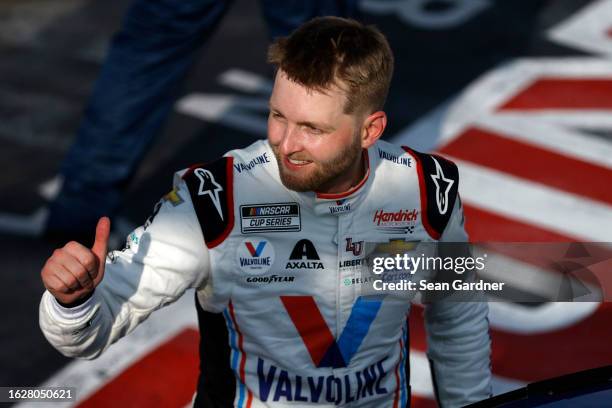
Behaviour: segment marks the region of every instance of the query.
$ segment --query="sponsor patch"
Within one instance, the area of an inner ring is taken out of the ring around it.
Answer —
[[[286,269],[324,269],[323,263],[322,263],[314,245],[310,240],[304,239],[297,242],[290,255],[289,260],[286,265]]]
[[[265,285],[281,283],[293,283],[295,280],[295,276],[268,275],[263,276],[250,276],[245,279],[246,283]]]
[[[339,200],[335,200],[334,205],[330,205],[329,208],[330,214],[336,214],[345,213],[351,211],[351,203],[346,199],[343,199]]]
[[[403,240],[397,239],[393,239],[388,242],[384,243],[380,243],[376,245],[375,252],[390,254],[400,254],[409,252],[414,250],[419,242],[412,241],[408,242]]]
[[[268,156],[267,152],[261,155],[254,158],[248,162],[237,162],[233,164],[235,170],[239,173],[243,171],[248,171],[252,170],[255,166],[268,163],[270,162],[270,158]]]
[[[352,254],[356,257],[361,255],[363,251],[364,243],[364,241],[357,241],[353,242],[351,238],[346,238],[346,249],[345,247],[346,252],[352,252]]]
[[[243,240],[237,248],[237,259],[238,265],[242,271],[253,274],[262,274],[270,270],[275,258],[275,252],[273,246],[269,241],[262,238],[254,237]]]
[[[380,158],[402,166],[411,167],[412,165],[411,158],[403,156],[398,156],[396,155],[380,149],[378,149],[379,155]]]
[[[380,209],[374,213],[373,222],[379,231],[390,234],[411,234],[414,232],[419,213],[417,209],[402,209],[398,211],[387,211]]]
[[[349,269],[358,268],[367,265],[366,260],[362,258],[358,258],[358,259],[345,260],[339,261],[339,267],[340,269],[344,269],[351,268]]]
[[[163,199],[169,202],[175,207],[183,203],[184,202],[177,190],[178,189],[174,189],[170,191],[170,192],[163,196]]]
[[[240,205],[241,229],[241,233],[270,232],[289,232],[301,230],[301,220],[299,204],[295,203],[271,203],[273,204],[251,205]]]

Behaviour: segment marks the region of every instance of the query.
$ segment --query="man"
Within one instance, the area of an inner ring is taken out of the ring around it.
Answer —
[[[368,296],[359,279],[365,255],[364,242],[413,241],[467,241],[459,196],[457,167],[443,158],[393,146],[379,140],[388,121],[383,109],[393,70],[393,56],[382,33],[352,20],[330,17],[313,20],[271,46],[268,59],[277,67],[268,123],[268,138],[208,164],[194,166],[176,175],[174,189],[157,204],[151,217],[128,237],[126,249],[106,255],[109,221],[105,217],[99,221],[91,250],[73,241],[55,252],[41,271],[46,288],[40,307],[40,324],[48,340],[65,355],[94,359],[108,346],[131,331],[153,311],[179,298],[190,287],[196,288],[200,306],[206,311],[222,313],[230,335],[228,344],[206,345],[209,352],[231,350],[230,366],[234,373],[235,407],[321,404],[375,407],[407,406],[410,401],[406,353],[408,302],[399,296]],[[426,307],[429,350],[437,396],[443,407],[461,406],[490,396],[490,346],[485,302],[435,302]],[[208,394],[209,406],[224,403]]]

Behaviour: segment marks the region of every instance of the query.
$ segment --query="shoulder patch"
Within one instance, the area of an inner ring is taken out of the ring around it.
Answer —
[[[213,162],[193,166],[182,176],[186,183],[208,248],[213,248],[225,240],[233,228],[234,222],[233,187],[233,157],[224,157]]]
[[[449,220],[458,194],[459,175],[457,166],[452,162],[438,155],[422,153],[411,149],[405,146],[401,147],[415,158],[419,181],[422,216],[424,227],[432,238],[439,239]]]

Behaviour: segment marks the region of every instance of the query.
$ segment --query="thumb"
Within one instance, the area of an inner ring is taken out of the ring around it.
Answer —
[[[110,232],[110,227],[111,223],[109,217],[103,217],[99,219],[97,224],[96,231],[95,240],[91,250],[98,260],[99,264],[98,276],[99,274],[100,276],[104,269],[105,260],[107,253],[108,247],[108,243]]]

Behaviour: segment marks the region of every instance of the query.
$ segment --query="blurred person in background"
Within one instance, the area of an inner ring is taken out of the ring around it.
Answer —
[[[348,19],[329,17],[314,19],[271,45],[268,59],[277,69],[269,104],[268,139],[228,153],[223,158],[176,173],[174,188],[157,204],[147,222],[129,235],[125,249],[108,253],[109,218],[99,219],[92,248],[73,241],[53,253],[41,272],[46,289],[40,305],[40,325],[47,339],[66,356],[95,358],[116,341],[131,332],[154,311],[178,299],[189,288],[196,288],[198,305],[210,315],[223,316],[224,327],[205,325],[202,337],[207,354],[201,354],[203,368],[220,360],[229,371],[208,371],[208,382],[200,380],[196,406],[278,406],[316,404],[386,407],[409,406],[410,396],[407,350],[409,299],[401,296],[366,296],[367,290],[359,281],[364,265],[364,242],[467,242],[461,202],[458,195],[459,173],[454,163],[437,156],[395,146],[380,140],[388,121],[383,109],[393,73],[393,56],[385,37],[376,29]],[[491,396],[490,347],[486,302],[438,302],[426,303],[425,316],[429,356],[437,399],[443,407],[459,407]]]
[[[113,217],[119,208],[122,196],[145,154],[160,131],[180,93],[181,85],[201,46],[206,43],[232,3],[232,0],[135,0],[124,18],[121,29],[113,38],[105,61],[86,108],[75,140],[64,159],[60,171],[62,186],[59,194],[50,205],[45,231],[47,237],[62,244],[72,239],[88,242],[99,218],[103,215]],[[260,4],[272,38],[287,35],[304,22],[316,16],[329,15],[352,17],[357,16],[357,0],[289,0],[285,1],[261,0]]]

